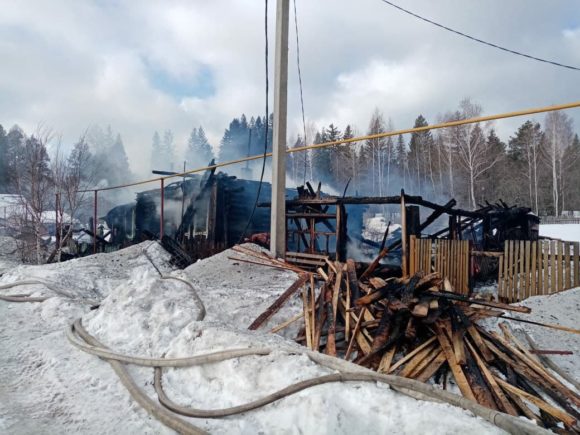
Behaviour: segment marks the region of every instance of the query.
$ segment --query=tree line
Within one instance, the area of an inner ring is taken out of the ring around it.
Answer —
[[[543,123],[526,119],[506,141],[499,138],[492,123],[478,123],[436,130],[413,133],[408,139],[402,135],[371,139],[352,145],[340,145],[312,150],[307,153],[291,153],[288,159],[288,173],[296,180],[320,180],[341,194],[349,182],[349,195],[379,195],[397,194],[402,187],[409,193],[442,200],[454,197],[461,206],[472,208],[501,199],[507,203],[531,207],[537,214],[558,215],[567,210],[580,210],[580,140],[574,132],[571,118],[563,110],[546,113]],[[334,123],[315,131],[307,141],[316,144],[354,137],[352,125],[346,125],[342,132]],[[483,108],[469,99],[462,100],[457,109],[438,117],[437,123],[466,119],[481,116]],[[395,130],[393,123],[376,110],[372,116],[365,134],[371,135]],[[413,127],[425,127],[429,125],[424,116],[418,115]],[[299,134],[291,146],[298,147],[306,143]]]
[[[453,196],[462,207],[475,208],[488,202],[503,200],[507,203],[531,207],[535,213],[546,215],[560,215],[563,211],[580,210],[580,141],[573,127],[572,119],[563,110],[546,113],[542,122],[526,119],[507,140],[499,137],[492,122],[478,123],[431,131],[427,130],[406,136],[393,136],[371,139],[348,145],[339,145],[302,152],[287,154],[287,174],[291,183],[299,184],[307,181],[322,182],[325,189],[341,194],[347,189],[348,194],[378,196],[398,193],[402,187],[406,192],[444,201]],[[185,159],[189,168],[205,165],[213,158],[222,162],[259,154],[272,149],[272,115],[267,118],[242,116],[233,119],[225,130],[216,153],[208,141],[202,126],[193,130],[186,148]],[[396,126],[379,111],[375,110],[365,131],[359,132],[349,123],[342,130],[334,122],[320,129],[309,123],[305,133],[299,134],[288,144],[290,148],[394,131]],[[467,97],[454,109],[437,116],[436,123],[460,120],[481,116],[484,108]],[[153,139],[153,154],[158,156],[159,143],[163,143],[170,133],[166,132],[162,141],[157,132]],[[414,127],[429,127],[428,121],[422,114],[415,119]],[[261,165],[258,160],[250,165]]]
[[[16,203],[11,202],[19,212],[4,223],[5,230],[13,231],[18,235],[19,251],[23,260],[43,263],[47,254],[43,247],[46,236],[46,224],[53,224],[58,220],[62,224],[60,230],[56,235],[56,249],[52,255],[59,257],[63,246],[72,233],[75,219],[86,222],[92,214],[89,195],[82,190],[98,187],[104,187],[124,183],[133,179],[122,139],[120,134],[114,134],[111,128],[92,127],[71,146],[67,146],[48,128],[40,126],[33,134],[27,134],[17,124],[7,131],[0,124],[0,193],[15,195]],[[100,203],[105,209],[116,201],[113,197]]]

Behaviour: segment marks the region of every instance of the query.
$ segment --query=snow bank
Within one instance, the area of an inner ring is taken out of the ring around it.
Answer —
[[[18,249],[15,239],[11,237],[7,236],[0,236],[0,277],[7,271],[19,264],[17,251]]]
[[[94,303],[98,303],[114,289],[131,278],[133,272],[138,274],[153,273],[157,274],[156,270],[151,261],[155,263],[157,268],[164,274],[173,270],[169,263],[170,255],[156,242],[144,242],[110,254],[100,254],[71,260],[66,262],[41,265],[20,265],[9,270],[2,277],[2,282],[7,283],[25,280],[39,280],[47,283],[50,288],[40,285],[35,287],[33,292],[34,296],[51,296],[57,294]]]
[[[559,239],[567,241],[580,241],[580,224],[541,224],[539,231],[540,235],[542,236]]]
[[[267,309],[297,278],[296,273],[259,265],[250,264],[229,259],[228,257],[239,258],[255,261],[255,258],[250,257],[232,250],[227,250],[214,256],[197,262],[183,271],[183,276],[197,287],[199,295],[204,302],[207,310],[207,320],[221,322],[235,328],[247,328],[257,316]],[[296,293],[285,305],[282,309],[263,325],[264,330],[268,330],[303,310],[300,293]],[[264,250],[256,245],[244,245],[256,250]],[[289,328],[290,332],[295,332],[295,328]]]
[[[0,303],[0,341],[4,348],[0,356],[0,431],[12,433],[172,433],[131,400],[107,362],[71,347],[62,332],[75,318],[82,317],[84,326],[102,342],[116,351],[133,355],[179,357],[223,349],[266,346],[284,348],[298,346],[279,336],[266,333],[270,326],[286,319],[299,309],[298,300],[294,300],[262,330],[249,332],[246,326],[295,280],[295,273],[233,261],[228,256],[242,256],[231,250],[192,265],[184,271],[171,271],[167,256],[158,244],[145,243],[117,253],[94,256],[55,265],[18,267],[0,279],[0,284],[33,277],[49,279],[60,290],[55,292],[44,288],[19,288],[18,292],[38,292],[55,296],[40,304],[18,304]],[[375,383],[352,382],[317,386],[250,412],[217,420],[191,419],[193,423],[214,433],[436,433],[501,433],[498,429],[462,410],[448,405],[417,401]],[[295,382],[330,373],[304,356],[280,350],[266,356],[253,356],[196,367],[164,370],[163,384],[168,396],[179,404],[207,409],[228,407],[254,400]],[[129,366],[129,371],[139,386],[154,399],[153,369]],[[207,309],[206,320],[198,321],[200,309],[190,287],[177,280],[160,280],[157,268],[163,273],[183,277],[193,282]],[[87,303],[89,298],[99,298],[100,307],[92,311]],[[67,296],[58,292],[66,288]]]

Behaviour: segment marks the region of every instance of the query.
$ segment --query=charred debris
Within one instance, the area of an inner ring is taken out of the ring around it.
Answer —
[[[349,259],[343,262],[323,258],[314,271],[307,271],[295,264],[272,258],[262,252],[257,252],[242,246],[235,246],[236,255],[229,258],[233,261],[244,262],[293,271],[298,274],[297,280],[248,326],[250,330],[264,329],[267,322],[293,297],[302,301],[302,311],[269,330],[273,333],[281,331],[298,322],[296,341],[312,350],[343,359],[383,374],[401,376],[421,382],[428,382],[453,391],[492,410],[529,418],[539,425],[559,433],[578,433],[580,395],[571,385],[579,385],[548,358],[550,354],[572,354],[568,349],[540,349],[527,334],[518,336],[504,320],[530,322],[524,318],[531,309],[460,294],[440,272],[419,272],[400,277],[382,278],[377,271],[380,255],[366,267]],[[579,335],[579,330],[556,325],[535,324]],[[499,330],[485,328],[482,321],[496,319]]]
[[[401,258],[403,245],[408,245],[410,237],[429,239],[468,240],[472,253],[502,252],[505,240],[537,240],[539,218],[531,213],[529,208],[509,206],[501,201],[495,204],[487,204],[474,211],[458,209],[454,198],[442,205],[403,192],[396,196],[371,197],[333,196],[323,194],[320,183],[315,190],[309,182],[295,190],[287,189],[287,254],[289,259],[300,260],[302,265],[314,266],[319,255],[343,262],[349,257],[364,262],[366,258],[358,258],[361,248],[367,253],[366,261],[376,253],[387,250],[382,261],[396,274],[402,271]],[[178,263],[183,266],[198,259],[207,257],[244,241],[252,241],[267,247],[270,222],[269,200],[271,192],[270,184],[241,179],[213,170],[200,175],[192,174],[182,180],[165,186],[162,196],[159,188],[138,193],[135,201],[112,208],[102,220],[98,235],[85,231],[97,240],[98,252],[110,251],[146,240],[160,238],[162,229],[164,246],[181,257]],[[401,227],[389,234],[385,233],[382,241],[365,239],[362,235],[365,211],[379,207],[397,207]],[[474,257],[470,275],[489,275],[498,270],[493,255]],[[253,206],[260,187],[259,205],[252,215]],[[159,225],[163,200],[163,226]]]

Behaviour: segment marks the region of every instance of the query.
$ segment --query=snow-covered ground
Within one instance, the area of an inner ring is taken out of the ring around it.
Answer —
[[[576,329],[579,329],[580,297],[580,288],[577,288],[546,296],[535,296],[522,301],[519,305],[527,306],[532,310],[530,314],[509,313],[508,316],[548,324],[554,324]],[[580,336],[577,334],[520,322],[499,319],[503,322],[508,322],[518,337],[520,331],[526,331],[538,345],[540,349],[573,351],[573,355],[550,355],[551,359],[566,372],[576,379],[580,381]],[[491,326],[498,322],[493,318],[486,326]],[[528,343],[522,334],[519,338],[524,343]]]
[[[569,241],[580,241],[580,224],[540,224],[540,235],[542,236]]]
[[[18,257],[18,249],[15,239],[11,237],[5,236],[0,236],[0,276],[7,271],[19,264]]]
[[[178,357],[231,348],[269,346],[281,349],[266,356],[252,356],[196,367],[164,370],[164,387],[169,397],[182,405],[208,409],[221,408],[248,402],[296,382],[332,372],[303,356],[281,350],[295,345],[280,336],[266,333],[271,326],[290,317],[298,309],[299,301],[293,300],[260,331],[250,332],[246,328],[295,278],[293,273],[232,261],[226,257],[240,254],[229,251],[197,263],[182,271],[176,271],[168,264],[168,256],[157,243],[147,242],[119,252],[88,257],[59,264],[40,266],[18,266],[6,272],[0,280],[0,285],[24,279],[42,279],[51,286],[32,285],[0,290],[0,294],[28,293],[53,297],[42,303],[0,303],[0,432],[16,434],[43,433],[172,433],[133,401],[107,362],[79,350],[68,343],[63,332],[79,316],[88,331],[109,347],[122,353],[154,357]],[[343,384],[327,384],[306,390],[254,411],[217,420],[189,419],[195,424],[213,433],[463,433],[474,430],[478,433],[500,433],[498,429],[465,411],[448,405],[419,401],[395,392],[382,385],[355,382]],[[156,401],[152,385],[153,369],[128,365],[128,370],[139,386]],[[189,287],[180,281],[160,279],[158,272],[183,277],[193,282],[208,311],[204,321],[196,321],[200,308]]]

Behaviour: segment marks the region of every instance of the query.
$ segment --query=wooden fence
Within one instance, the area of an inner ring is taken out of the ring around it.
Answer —
[[[469,247],[469,242],[464,240],[422,239],[418,239],[414,236],[411,236],[410,241],[409,264],[409,273],[413,274],[419,271],[427,273],[434,271],[440,272],[443,277],[447,278],[457,293],[468,295],[469,291],[469,284],[470,279],[469,272],[469,262],[470,258]]]
[[[564,241],[540,241],[536,242],[524,241],[505,241],[504,255],[499,258],[498,291],[498,298],[503,301],[510,302],[516,302],[521,301],[531,296],[551,294],[575,287],[580,286],[580,243]]]

